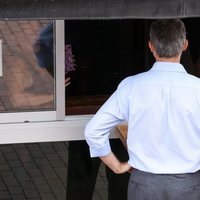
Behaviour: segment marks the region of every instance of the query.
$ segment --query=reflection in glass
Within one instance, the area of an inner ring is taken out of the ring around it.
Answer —
[[[76,63],[76,70],[67,74],[71,79],[71,84],[66,89],[66,115],[94,114],[107,99],[115,90],[120,81],[125,77],[139,73],[148,70],[152,59],[147,49],[148,36],[146,31],[150,23],[150,20],[73,20],[65,21],[65,34],[66,44],[71,44],[72,49]]]
[[[49,21],[43,20],[31,20],[27,21],[0,21],[0,38],[2,41],[2,43],[3,74],[0,78],[0,112],[34,111],[55,110],[55,103],[54,99],[55,93],[54,84],[54,80],[53,76],[49,74],[45,67],[41,67],[36,56],[34,46],[35,41],[38,39],[40,31],[44,28]],[[54,60],[53,53],[48,55],[50,59]],[[52,41],[52,48],[53,46],[53,39]],[[53,36],[53,30],[51,35]],[[53,52],[53,49],[50,50]]]

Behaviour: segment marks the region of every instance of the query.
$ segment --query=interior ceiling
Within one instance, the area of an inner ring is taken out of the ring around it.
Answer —
[[[0,2],[0,20],[13,19],[116,19],[131,18],[129,19],[138,18],[175,18],[200,17],[200,0],[4,0]]]

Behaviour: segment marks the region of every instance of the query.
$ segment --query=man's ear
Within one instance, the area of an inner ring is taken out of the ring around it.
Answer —
[[[188,45],[188,40],[186,39],[183,45],[183,51],[185,51],[187,49]]]
[[[148,43],[148,44],[150,51],[153,53],[155,50],[150,40]]]

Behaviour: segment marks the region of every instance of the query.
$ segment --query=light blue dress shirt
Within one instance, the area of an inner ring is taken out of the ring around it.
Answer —
[[[136,169],[143,171],[161,174],[188,173],[194,172],[200,169],[200,79],[187,73],[182,65],[178,63],[162,62],[155,62],[153,66],[149,71],[124,79],[119,85],[117,89],[94,116],[87,125],[85,129],[85,138],[90,147],[91,157],[96,157],[108,155],[111,151],[109,143],[109,131],[116,125],[125,120],[128,122],[128,131],[127,142],[129,158],[129,164]]]

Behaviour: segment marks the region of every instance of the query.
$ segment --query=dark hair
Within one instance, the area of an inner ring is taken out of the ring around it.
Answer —
[[[162,19],[160,20],[155,21],[151,24],[150,31],[150,40],[156,52],[159,57],[171,58],[176,56],[182,52],[183,45],[186,38],[186,31],[184,23],[179,19]]]

